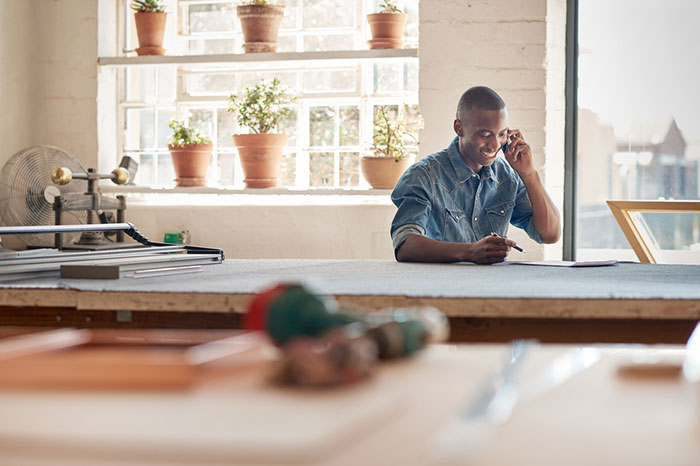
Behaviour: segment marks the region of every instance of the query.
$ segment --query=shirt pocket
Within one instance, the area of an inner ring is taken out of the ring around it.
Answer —
[[[491,231],[504,236],[507,234],[508,226],[512,215],[512,211],[515,204],[514,201],[506,201],[506,202],[484,208],[491,227]]]
[[[463,210],[453,209],[445,209],[444,223],[442,228],[443,234],[442,241],[451,242],[465,242],[466,240],[465,230],[467,221],[466,216]]]

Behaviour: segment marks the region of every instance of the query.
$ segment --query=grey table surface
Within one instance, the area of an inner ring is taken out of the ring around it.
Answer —
[[[82,291],[209,293],[247,294],[256,292],[265,287],[281,281],[302,283],[321,293],[340,295],[381,295],[390,296],[462,298],[547,298],[624,299],[700,299],[700,265],[668,265],[629,263],[618,263],[612,266],[571,268],[522,265],[511,263],[483,266],[466,263],[450,264],[416,264],[374,260],[270,259],[263,260],[233,259],[218,265],[202,267],[201,272],[159,277],[100,280],[46,278],[13,281],[0,284],[0,290],[25,289],[70,289]]]

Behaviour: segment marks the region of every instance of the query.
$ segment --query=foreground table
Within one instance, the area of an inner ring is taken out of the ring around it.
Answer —
[[[142,465],[306,464],[336,466],[367,464],[433,465],[445,462],[434,440],[457,415],[472,403],[488,378],[499,371],[510,355],[510,345],[433,346],[413,359],[383,364],[371,380],[351,387],[331,390],[302,390],[275,386],[268,381],[269,361],[242,367],[238,374],[183,392],[0,391],[0,463],[18,465]],[[677,370],[685,355],[682,347],[595,347],[600,358],[593,365],[558,384],[549,384],[537,395],[519,399],[510,417],[500,425],[485,424],[462,442],[472,450],[458,451],[448,464],[510,465],[515,464],[559,465],[700,465],[700,387],[684,381]],[[517,379],[521,393],[578,348],[567,345],[554,346],[537,345],[527,353]],[[664,365],[636,366],[641,361],[662,361]],[[494,435],[488,440],[481,429],[486,429]]]
[[[136,279],[124,278],[117,280],[38,279],[0,284],[0,323],[6,325],[125,327],[236,328],[251,296],[260,289],[280,281],[300,282],[323,294],[335,297],[341,305],[363,311],[392,307],[433,305],[451,317],[453,341],[507,341],[513,338],[533,338],[553,342],[657,342],[684,343],[700,317],[700,266],[620,263],[609,267],[573,268],[537,267],[512,264],[481,266],[470,264],[408,264],[389,261],[355,260],[228,260],[222,265],[204,267],[200,273]]]

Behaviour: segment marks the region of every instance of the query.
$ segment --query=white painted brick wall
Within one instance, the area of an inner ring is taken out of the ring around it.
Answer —
[[[531,21],[542,21],[546,13],[546,4],[540,0],[521,0],[517,1],[507,0],[432,0],[428,1],[422,0],[420,4],[420,13],[421,23],[434,21],[443,22],[449,21],[455,23],[505,22],[526,20]]]
[[[455,28],[460,30],[463,39],[472,42],[489,42],[494,44],[503,43],[509,43],[515,35],[521,38],[520,44],[528,45],[544,45],[546,41],[546,35],[540,20],[520,20],[498,19],[490,20],[485,22],[465,21],[455,21],[450,19],[446,20],[451,23],[455,23]],[[435,19],[433,20],[421,21],[421,27],[440,27],[442,22]]]
[[[0,139],[3,143],[0,153],[0,169],[15,152],[33,144],[34,101],[35,86],[34,73],[34,58],[37,47],[37,41],[32,29],[26,26],[31,19],[31,5],[25,0],[0,0],[0,101],[4,109],[0,113]]]
[[[35,29],[40,45],[36,61],[37,82],[36,91],[36,117],[34,122],[36,143],[48,144],[60,147],[81,161],[86,168],[97,166],[97,108],[96,104],[97,90],[97,0],[25,0],[33,2]]]
[[[547,76],[546,97],[546,117],[545,121],[546,139],[544,154],[546,163],[543,170],[547,188],[560,212],[563,213],[565,160],[565,86],[566,64],[566,2],[562,0],[547,0],[547,51],[545,65]],[[560,259],[562,255],[561,241],[554,245],[546,245],[544,249],[545,257],[549,259]]]

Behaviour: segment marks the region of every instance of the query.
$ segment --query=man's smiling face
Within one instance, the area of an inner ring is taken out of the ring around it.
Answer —
[[[455,119],[454,128],[459,137],[458,146],[461,155],[467,164],[477,174],[483,166],[489,166],[493,164],[501,147],[506,143],[508,134],[508,120],[507,109],[498,110],[491,110],[473,109],[460,119]]]

